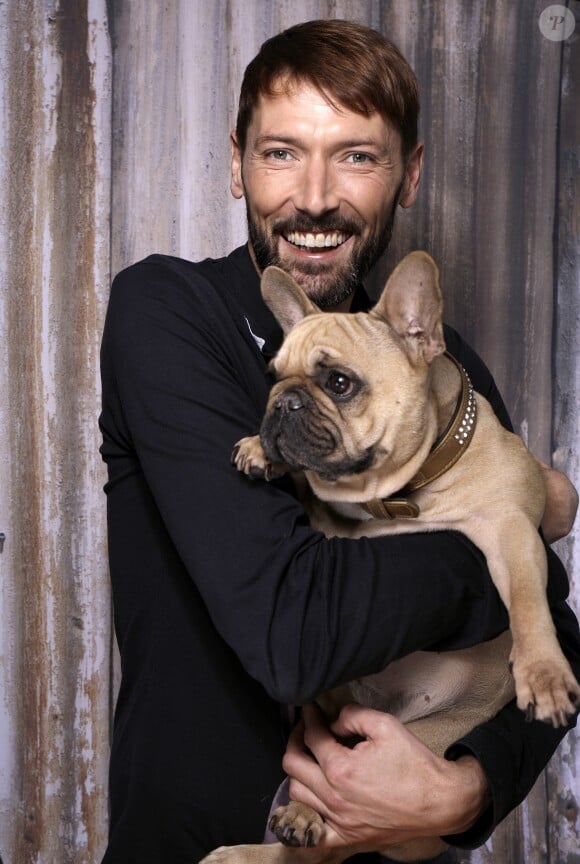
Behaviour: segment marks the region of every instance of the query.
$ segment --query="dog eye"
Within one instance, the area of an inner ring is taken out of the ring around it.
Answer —
[[[331,371],[326,380],[325,388],[333,395],[342,396],[348,395],[353,386],[352,380],[344,373],[336,371]]]

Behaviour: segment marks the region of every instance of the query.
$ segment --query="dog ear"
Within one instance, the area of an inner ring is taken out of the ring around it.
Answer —
[[[301,320],[308,315],[320,312],[319,308],[310,300],[302,289],[290,275],[280,268],[273,266],[268,266],[263,272],[261,279],[261,290],[264,300],[278,321],[285,335]]]
[[[439,271],[433,259],[426,252],[416,251],[406,256],[398,265],[389,278],[382,294],[372,312],[385,320],[402,339],[411,361],[416,364],[422,360],[428,363],[445,351],[445,345],[442,324],[442,297],[439,284]]]

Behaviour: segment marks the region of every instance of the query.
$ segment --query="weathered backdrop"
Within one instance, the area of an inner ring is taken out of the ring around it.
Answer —
[[[98,454],[98,346],[111,272],[154,250],[195,258],[221,254],[244,239],[244,207],[228,197],[228,136],[243,68],[265,38],[285,26],[314,17],[344,17],[368,23],[394,38],[416,68],[422,89],[422,133],[429,145],[421,198],[413,210],[401,214],[392,247],[374,284],[406,250],[425,247],[441,264],[449,320],[462,330],[491,366],[519,429],[536,453],[567,471],[579,486],[580,330],[580,35],[556,42],[542,37],[537,21],[548,0],[327,0],[0,0],[1,207],[0,214],[0,531],[7,535],[0,557],[0,852],[6,864],[97,864],[106,836],[106,762],[116,676],[106,566],[103,473]],[[499,829],[485,848],[464,857],[475,863],[579,864],[580,858],[580,741],[572,732],[524,805]],[[580,528],[558,547],[570,571],[573,603],[580,611],[580,564],[576,543]],[[567,0],[568,9],[580,20],[580,2]]]

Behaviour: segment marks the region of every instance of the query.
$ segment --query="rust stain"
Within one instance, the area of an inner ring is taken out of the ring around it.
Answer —
[[[87,862],[96,861],[103,834],[103,791],[94,778],[95,722],[99,687],[94,675],[84,681],[83,659],[90,646],[84,645],[82,571],[87,518],[81,476],[99,455],[87,451],[86,421],[96,423],[98,404],[95,394],[99,316],[95,295],[96,155],[94,116],[96,97],[88,48],[89,29],[87,0],[62,0],[51,5],[25,0],[8,22],[10,47],[6,135],[10,156],[10,175],[5,201],[12,217],[7,270],[10,293],[8,303],[10,436],[14,558],[19,602],[14,677],[19,682],[17,713],[19,751],[16,764],[18,797],[11,837],[2,841],[14,849],[14,862],[25,864],[46,860],[80,861],[74,847],[84,848]],[[59,68],[53,91],[47,88],[46,63]],[[48,127],[53,145],[46,160]]]
[[[39,273],[35,249],[36,233],[34,195],[30,174],[35,158],[35,122],[41,99],[39,83],[39,46],[31,31],[15,35],[9,68],[7,126],[8,145],[11,153],[11,176],[6,194],[9,211],[17,215],[9,238],[11,247],[21,252],[7,263],[10,291],[8,313],[10,338],[8,387],[14,420],[10,438],[14,454],[11,483],[14,494],[14,552],[17,574],[23,590],[19,591],[22,634],[21,654],[15,656],[16,678],[21,684],[17,709],[21,748],[17,756],[17,769],[20,780],[20,804],[14,826],[15,833],[21,834],[25,847],[22,861],[33,860],[42,832],[43,784],[31,781],[43,766],[41,723],[46,710],[46,694],[38,677],[37,656],[38,645],[46,643],[43,606],[29,599],[38,594],[44,570],[40,510],[41,501],[39,447],[42,436],[35,407],[39,401],[40,353],[30,336],[38,330]],[[32,3],[26,2],[22,11],[29,22],[34,20]],[[14,845],[20,845],[16,835]],[[25,46],[20,43],[24,34]]]
[[[564,809],[564,815],[567,821],[570,823],[571,827],[575,826],[578,819],[578,806],[577,802],[573,799],[569,799],[565,802]]]
[[[97,164],[94,123],[96,96],[88,50],[89,30],[87,0],[61,0],[54,25],[54,43],[61,60],[61,79],[55,109],[56,140],[49,174],[54,198],[54,217],[52,221],[53,252],[51,258],[51,318],[54,322],[53,338],[58,346],[54,369],[56,388],[68,397],[59,400],[59,410],[54,420],[50,443],[57,457],[54,510],[66,528],[65,542],[58,545],[56,564],[61,582],[59,593],[64,601],[55,639],[73,679],[64,688],[63,706],[66,713],[65,738],[72,745],[58,755],[58,771],[67,779],[68,793],[65,797],[65,812],[59,815],[67,849],[72,861],[81,840],[77,835],[82,826],[86,860],[93,861],[97,856],[99,800],[88,792],[94,748],[87,739],[86,732],[95,726],[95,707],[97,700],[94,682],[83,682],[81,672],[84,653],[83,633],[78,624],[83,612],[79,597],[79,561],[83,555],[78,547],[84,503],[78,477],[79,467],[94,454],[83,452],[84,426],[87,421],[87,396],[94,395],[93,377],[97,362],[96,349],[91,350],[99,324],[94,287],[95,270],[96,218],[95,187]]]

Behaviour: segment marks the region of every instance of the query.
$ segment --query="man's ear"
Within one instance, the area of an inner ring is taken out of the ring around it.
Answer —
[[[244,188],[242,178],[242,154],[240,149],[235,131],[230,135],[231,149],[231,175],[230,190],[234,198],[241,199],[244,195]]]
[[[282,328],[285,335],[300,321],[308,315],[320,312],[319,308],[310,300],[302,289],[290,275],[280,268],[273,266],[268,266],[263,272],[261,279],[261,290],[263,298]]]
[[[421,362],[431,363],[434,358],[445,351],[445,346],[442,323],[442,297],[439,285],[439,271],[433,259],[424,251],[415,251],[406,256],[393,271],[372,313],[385,320],[401,339],[411,362],[415,365]]]
[[[399,198],[398,205],[405,209],[410,207],[415,203],[418,193],[419,185],[421,177],[424,153],[424,144],[420,141],[412,151],[406,162],[402,189]]]

